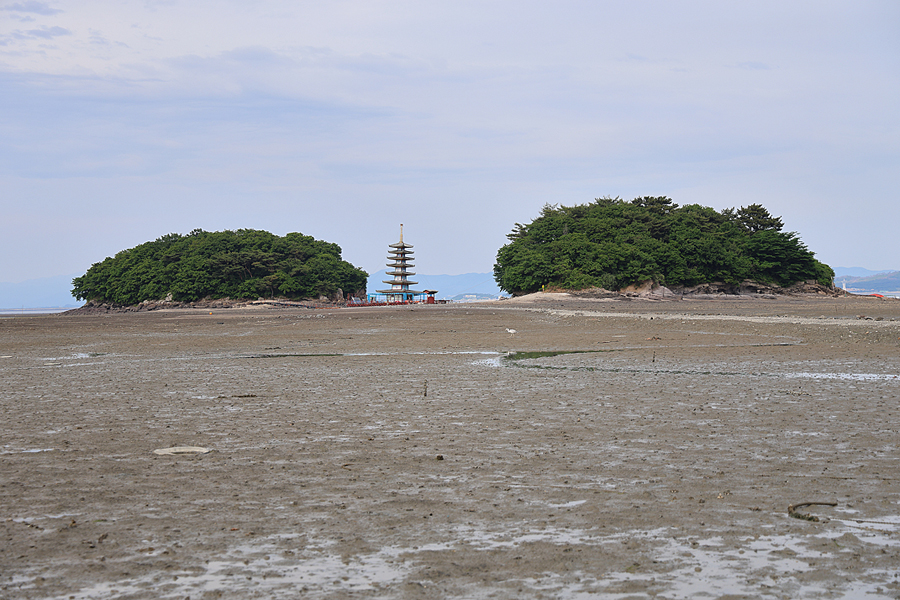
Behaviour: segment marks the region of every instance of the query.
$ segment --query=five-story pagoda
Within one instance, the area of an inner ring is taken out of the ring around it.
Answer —
[[[403,242],[403,225],[400,224],[400,242],[389,245],[389,253],[387,266],[394,269],[390,271],[386,271],[386,275],[393,276],[393,280],[383,280],[383,283],[391,284],[391,289],[383,290],[377,290],[377,293],[386,295],[389,302],[413,301],[415,295],[423,294],[423,292],[410,289],[410,285],[415,285],[419,282],[408,280],[408,276],[416,274],[406,269],[413,267],[412,259],[412,245]]]

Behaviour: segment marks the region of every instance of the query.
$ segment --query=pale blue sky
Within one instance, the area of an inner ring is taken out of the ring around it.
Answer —
[[[293,230],[342,245],[346,259],[371,272],[383,268],[387,244],[396,241],[400,221],[416,251],[418,272],[436,273],[490,272],[496,252],[515,223],[533,220],[544,203],[577,204],[602,196],[668,195],[680,204],[698,203],[718,209],[760,202],[784,220],[826,264],[900,269],[900,109],[900,2],[528,2],[231,1],[177,0],[46,2],[0,0],[0,186],[4,214],[0,224],[0,282],[78,273],[115,252],[175,231],[258,228],[282,235]]]

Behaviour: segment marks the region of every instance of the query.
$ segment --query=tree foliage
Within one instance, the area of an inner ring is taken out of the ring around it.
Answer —
[[[501,288],[512,293],[529,293],[548,285],[577,290],[595,286],[615,290],[637,282],[652,280],[667,286],[688,286],[717,281],[735,284],[747,279],[784,286],[812,278],[825,285],[831,285],[834,274],[830,267],[819,262],[794,232],[782,232],[783,222],[758,204],[720,211],[698,205],[679,206],[667,197],[641,197],[628,202],[620,199],[600,198],[589,204],[573,206],[545,205],[539,217],[527,225],[517,223],[507,238],[511,241],[498,250],[494,271],[495,279]]]
[[[73,280],[73,297],[130,306],[146,300],[161,300],[170,296],[175,301],[195,301],[205,297],[216,298],[230,297],[235,299],[278,296],[298,299],[332,294],[339,289],[354,292],[365,287],[368,274],[341,259],[341,247],[297,233],[290,233],[282,237],[264,231],[245,229],[234,231],[210,232],[197,229],[186,235],[170,234],[121,252],[93,265],[84,275]]]

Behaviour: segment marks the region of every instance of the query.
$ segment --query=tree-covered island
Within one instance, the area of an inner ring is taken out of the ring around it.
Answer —
[[[132,305],[147,301],[169,300],[177,302],[192,302],[206,298],[252,299],[277,296],[292,299],[315,298],[332,295],[339,289],[351,294],[365,289],[368,274],[342,259],[340,246],[297,233],[289,233],[282,237],[263,231],[248,229],[232,231],[210,232],[196,229],[186,235],[170,234],[121,252],[93,265],[84,275],[73,280],[73,296],[81,300],[120,305]]]
[[[782,232],[783,222],[758,204],[720,211],[694,204],[680,207],[667,197],[641,197],[628,202],[617,198],[600,198],[589,204],[573,206],[545,205],[539,217],[525,226],[517,222],[507,238],[511,240],[498,251],[494,268],[495,279],[501,288],[513,294],[530,293],[549,286],[567,289],[598,287],[614,290],[649,280],[668,287],[685,287],[714,282],[737,285],[746,280],[783,287],[807,280],[814,280],[825,286],[831,286],[835,274],[830,267],[818,261],[794,232]]]

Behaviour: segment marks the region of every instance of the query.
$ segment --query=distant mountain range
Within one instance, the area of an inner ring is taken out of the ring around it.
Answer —
[[[835,277],[835,284],[852,292],[866,292],[870,293],[883,292],[895,292],[900,291],[900,271],[888,271],[866,276],[857,276],[843,275]]]
[[[83,304],[71,295],[72,279],[79,275],[64,275],[53,277],[29,280],[17,283],[8,283],[0,282],[0,309],[41,308],[51,308],[77,307]]]
[[[866,277],[880,274],[894,272],[891,270],[875,271],[859,267],[833,267],[836,277],[850,276],[851,277]]]

